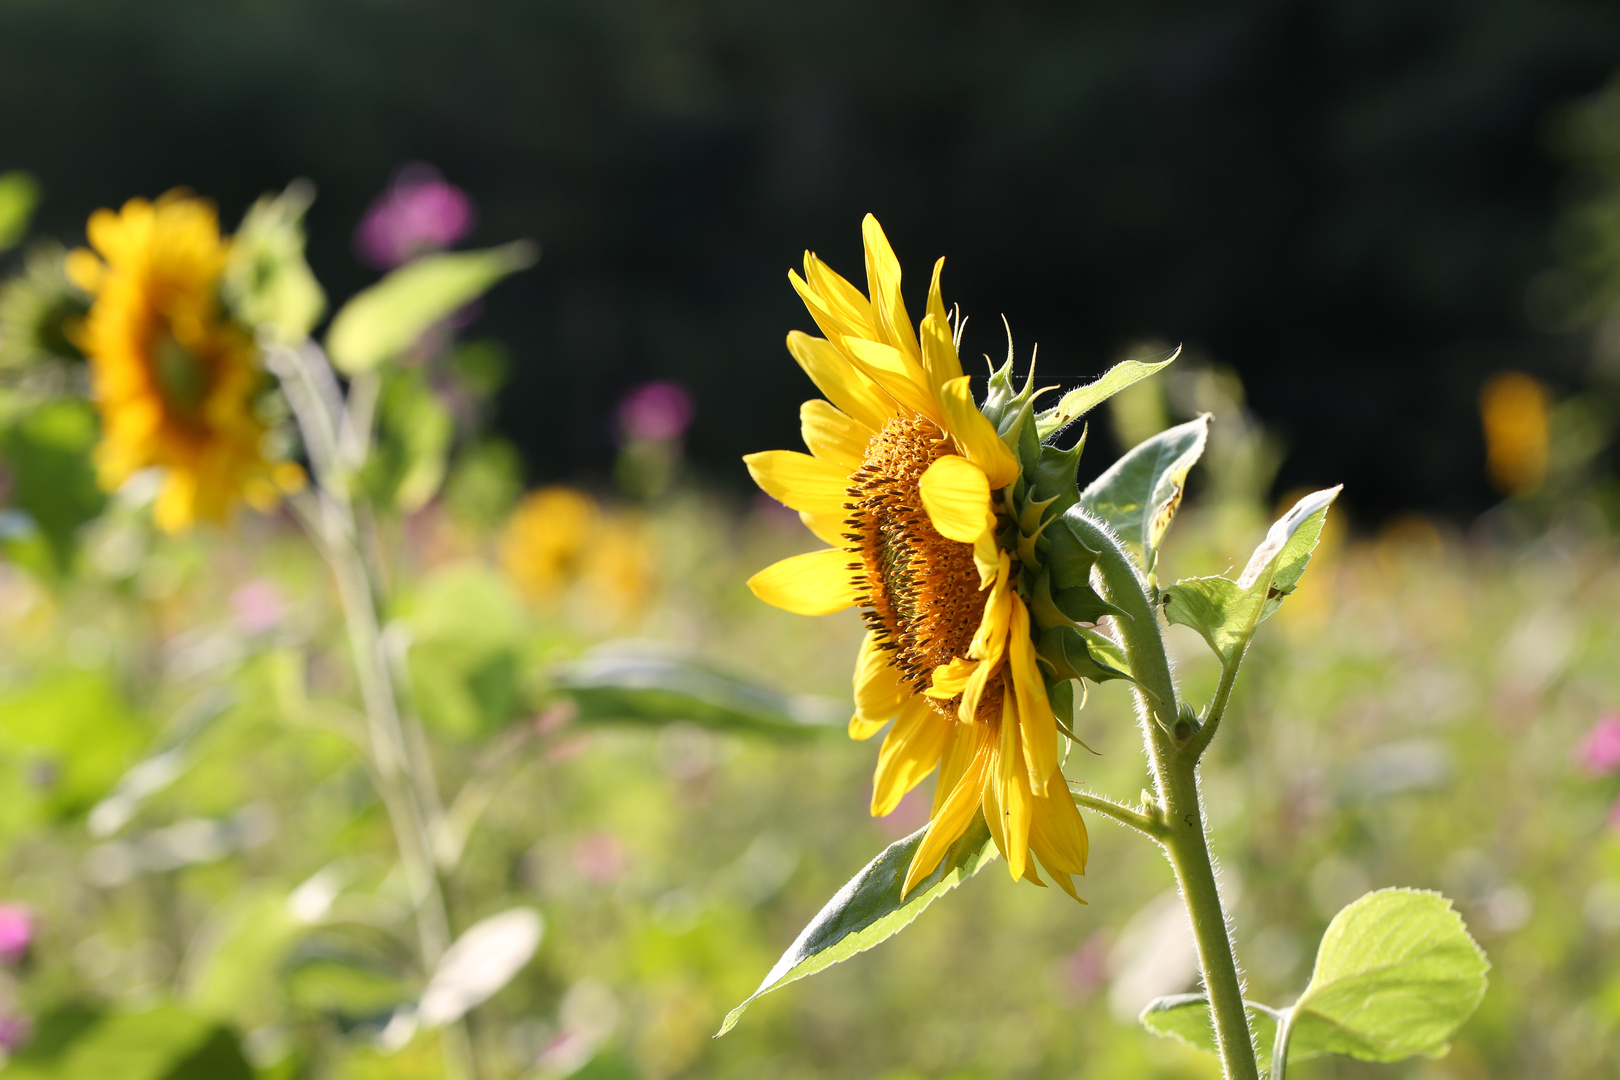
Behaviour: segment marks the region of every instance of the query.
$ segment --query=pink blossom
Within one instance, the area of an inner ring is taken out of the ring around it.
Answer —
[[[357,257],[376,269],[392,269],[421,254],[450,247],[469,233],[476,218],[473,203],[465,191],[445,181],[435,168],[415,162],[399,170],[389,188],[373,202],[353,237]]]
[[[572,859],[575,869],[584,880],[596,885],[610,885],[619,879],[628,868],[628,856],[615,837],[607,833],[599,833],[581,841],[573,848]]]
[[[618,422],[621,439],[628,442],[644,441],[663,442],[678,439],[683,435],[693,416],[694,406],[690,393],[678,384],[668,381],[654,381],[639,386],[626,395],[618,406]]]
[[[247,635],[257,635],[272,629],[279,624],[285,613],[285,605],[281,595],[274,585],[261,579],[249,582],[232,592],[231,601],[236,625],[239,631]]]
[[[1587,734],[1574,755],[1576,764],[1590,776],[1602,776],[1620,769],[1620,713],[1611,713],[1600,719]]]
[[[35,927],[34,917],[30,908],[20,904],[0,904],[0,962],[15,964],[26,955],[34,935]]]
[[[1108,959],[1112,944],[1112,935],[1106,930],[1099,930],[1090,935],[1068,958],[1065,964],[1067,980],[1078,998],[1085,1000],[1101,988],[1108,978]]]
[[[28,1041],[33,1032],[33,1022],[29,1016],[22,1014],[13,1014],[0,1017],[0,1048],[9,1053],[16,1050]]]

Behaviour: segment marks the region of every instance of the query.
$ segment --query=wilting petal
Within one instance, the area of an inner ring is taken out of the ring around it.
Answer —
[[[776,450],[746,455],[743,459],[756,483],[769,495],[790,508],[813,514],[844,514],[844,503],[848,501],[849,471],[836,464],[796,451]]]
[[[997,434],[993,425],[979,410],[972,397],[969,377],[963,376],[946,382],[940,389],[939,401],[946,418],[945,425],[967,457],[984,471],[992,488],[998,490],[1014,482],[1019,472],[1018,460]]]
[[[852,681],[856,709],[850,725],[850,736],[859,739],[868,738],[896,715],[904,703],[914,695],[901,683],[898,671],[890,663],[891,653],[879,647],[874,634],[869,631],[864,638],[858,655]]]
[[[800,411],[802,437],[808,449],[818,458],[843,467],[847,474],[860,466],[870,440],[876,435],[873,429],[842,412],[829,402],[819,399],[803,402]]]
[[[800,331],[791,331],[787,337],[787,346],[790,353],[816,386],[831,403],[847,415],[875,431],[896,413],[893,402],[871,379],[858,370],[848,358],[827,340],[811,336]]]
[[[848,553],[838,549],[826,549],[784,559],[758,572],[748,580],[748,586],[758,598],[781,609],[804,615],[824,615],[843,610],[856,604],[857,595]]]
[[[940,763],[940,770],[935,789],[931,817],[937,816],[944,803],[972,762],[986,733],[986,725],[951,723],[948,742]]]
[[[919,487],[922,502],[935,529],[946,538],[963,543],[975,543],[989,531],[993,535],[995,521],[990,502],[990,486],[983,471],[965,458],[955,455],[945,455],[935,460],[920,478]]]
[[[876,218],[869,214],[863,220],[862,227],[868,279],[868,289],[874,314],[882,341],[895,347],[910,358],[921,359],[918,342],[901,297],[901,267]]]
[[[1004,689],[1001,724],[991,761],[987,787],[994,791],[994,805],[986,799],[986,813],[999,812],[1001,821],[996,833],[1011,876],[1015,881],[1025,876],[1031,820],[1032,801],[1025,767],[1022,758],[1016,698],[1009,687]]]
[[[1010,691],[1017,699],[1021,745],[1031,790],[1036,795],[1046,796],[1046,781],[1057,768],[1057,731],[1055,719],[1039,669],[1031,633],[1029,612],[1022,599],[1015,594],[1012,598],[1009,643]]]
[[[902,895],[908,894],[917,881],[933,871],[953,843],[962,835],[981,808],[983,790],[991,745],[988,726],[979,725],[977,730],[982,732],[973,757],[943,802],[938,805],[922,842],[916,851],[903,886]]]
[[[1029,840],[1030,848],[1067,893],[1084,904],[1068,875],[1084,874],[1089,848],[1087,830],[1060,771],[1048,780],[1048,797],[1034,799],[1034,810]]]
[[[897,807],[903,796],[938,766],[950,742],[953,722],[942,716],[921,697],[912,697],[901,709],[893,727],[883,742],[875,772],[871,814],[876,817],[886,816]]]

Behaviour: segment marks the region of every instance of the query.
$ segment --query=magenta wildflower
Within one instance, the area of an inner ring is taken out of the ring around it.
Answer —
[[[418,163],[402,167],[388,189],[372,203],[356,232],[353,244],[360,261],[380,270],[392,269],[424,253],[446,249],[468,235],[476,218],[473,203],[465,191],[446,181],[433,167]]]

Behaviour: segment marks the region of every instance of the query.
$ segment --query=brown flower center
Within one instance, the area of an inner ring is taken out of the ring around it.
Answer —
[[[971,545],[945,538],[933,527],[921,500],[919,484],[923,474],[936,458],[953,451],[949,442],[935,423],[914,415],[892,417],[871,442],[849,488],[849,551],[862,560],[853,565],[864,619],[906,684],[917,694],[929,687],[935,667],[965,655],[982,617],[989,590],[981,591]],[[954,716],[953,703],[934,701],[943,714]],[[1000,680],[992,680],[998,696]]]

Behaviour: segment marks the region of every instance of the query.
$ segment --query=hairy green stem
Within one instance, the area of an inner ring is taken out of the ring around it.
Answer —
[[[1278,1019],[1277,1030],[1273,1051],[1272,1064],[1269,1080],[1285,1080],[1288,1052],[1295,1012],[1290,1008],[1282,1012]]]
[[[1095,811],[1158,840],[1164,836],[1167,829],[1155,818],[1107,798],[1076,789],[1071,783],[1070,791],[1074,800],[1078,805]]]
[[[1161,832],[1157,836],[1174,870],[1193,929],[1206,994],[1210,1000],[1217,1042],[1226,1080],[1259,1080],[1254,1048],[1242,995],[1242,987],[1208,848],[1197,783],[1201,731],[1180,716],[1176,691],[1155,608],[1143,579],[1115,537],[1097,521],[1082,513],[1068,516],[1080,539],[1099,555],[1096,566],[1109,601],[1125,613],[1115,620],[1137,682],[1137,708],[1155,786]]]

